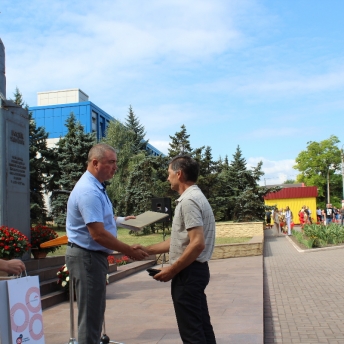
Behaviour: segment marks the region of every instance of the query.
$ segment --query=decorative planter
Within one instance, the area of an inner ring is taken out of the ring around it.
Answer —
[[[32,250],[31,252],[35,259],[39,259],[46,258],[46,257],[48,253],[44,251],[38,250]]]

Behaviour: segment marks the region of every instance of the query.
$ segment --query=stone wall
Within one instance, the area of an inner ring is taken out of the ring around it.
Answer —
[[[264,225],[263,222],[247,222],[241,223],[227,222],[222,223],[216,223],[216,237],[246,237],[263,236]]]
[[[264,244],[263,236],[255,236],[249,241],[250,242],[219,245],[216,245],[211,260],[219,259],[232,258],[238,257],[255,256],[263,254],[263,242]]]

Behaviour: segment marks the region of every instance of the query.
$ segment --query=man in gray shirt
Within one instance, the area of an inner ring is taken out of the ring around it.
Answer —
[[[166,282],[172,279],[171,292],[180,335],[184,343],[212,344],[216,343],[214,332],[210,320],[206,297],[204,290],[209,282],[210,276],[208,264],[213,252],[215,239],[215,221],[213,212],[205,196],[196,184],[199,173],[199,164],[189,156],[183,155],[176,157],[170,162],[168,170],[168,180],[171,185],[171,189],[177,191],[180,195],[176,202],[177,203],[173,220],[171,238],[163,242],[144,248],[148,254],[169,253],[170,265],[154,276],[157,281]]]

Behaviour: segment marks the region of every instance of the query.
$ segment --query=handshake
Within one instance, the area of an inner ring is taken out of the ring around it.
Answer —
[[[147,248],[139,244],[135,244],[135,245],[130,246],[130,252],[128,255],[131,259],[140,261],[148,257],[149,255],[147,251]]]

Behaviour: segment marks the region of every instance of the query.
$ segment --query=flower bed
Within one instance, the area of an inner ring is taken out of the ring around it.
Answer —
[[[307,248],[316,248],[337,245],[344,243],[344,227],[333,223],[327,226],[320,224],[306,224],[301,232],[295,231],[292,232],[297,241],[301,244]]]
[[[13,228],[9,228],[6,226],[0,226],[0,258],[7,259],[20,258],[27,252],[31,246],[27,237],[19,231]]]
[[[47,248],[41,248],[40,245],[41,244],[48,241],[58,238],[58,234],[52,229],[46,226],[38,224],[34,227],[31,227],[31,246],[33,250],[37,250],[48,253],[50,252],[54,252],[61,246],[55,246]]]

